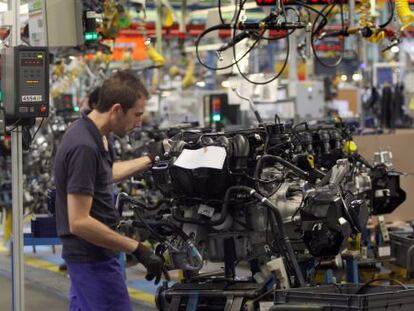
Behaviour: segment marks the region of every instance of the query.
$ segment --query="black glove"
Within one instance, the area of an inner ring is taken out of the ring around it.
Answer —
[[[146,280],[150,281],[155,278],[155,285],[157,285],[160,281],[163,270],[163,259],[155,254],[141,243],[140,242],[136,250],[132,254],[136,257],[138,261],[144,265],[147,270],[146,277],[145,275]]]
[[[163,145],[162,141],[156,141],[158,142],[153,142],[148,144],[148,150],[149,148],[148,156],[151,160],[152,163],[154,163],[156,157],[162,155],[163,153]]]

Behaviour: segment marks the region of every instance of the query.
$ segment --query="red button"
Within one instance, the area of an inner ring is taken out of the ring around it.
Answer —
[[[42,105],[41,107],[40,105],[40,111],[41,113],[45,113],[47,110],[46,106]]]

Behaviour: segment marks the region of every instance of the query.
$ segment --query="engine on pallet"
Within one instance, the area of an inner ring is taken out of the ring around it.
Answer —
[[[163,142],[164,154],[152,168],[152,176],[155,184],[169,203],[170,212],[157,220],[139,219],[136,224],[144,222],[163,243],[163,251],[167,250],[172,260],[170,268],[183,270],[185,277],[183,284],[176,284],[173,288],[162,290],[158,297],[160,309],[166,309],[182,286],[195,286],[220,280],[236,282],[236,264],[241,261],[248,262],[253,278],[257,281],[248,283],[255,290],[261,291],[268,277],[274,273],[281,287],[305,286],[305,281],[300,264],[301,255],[321,259],[332,258],[346,248],[348,238],[364,229],[370,214],[392,212],[405,198],[405,194],[399,187],[399,176],[384,165],[373,166],[352,148],[351,130],[343,125],[320,124],[312,127],[306,124],[295,127],[283,124],[272,124],[253,129],[215,133],[205,130],[182,131],[175,136]],[[200,274],[204,260],[225,263],[221,277]]]

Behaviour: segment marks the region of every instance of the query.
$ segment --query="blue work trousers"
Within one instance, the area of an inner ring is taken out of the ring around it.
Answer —
[[[106,261],[89,263],[81,263],[67,262],[68,270],[71,282],[70,295],[70,311],[132,311],[132,308],[126,285],[118,258],[116,257]]]

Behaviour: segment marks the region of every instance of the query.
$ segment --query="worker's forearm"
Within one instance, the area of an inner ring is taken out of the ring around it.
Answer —
[[[121,251],[129,253],[133,252],[137,247],[139,243],[138,241],[122,235],[111,229],[91,216],[77,220],[72,224],[71,228],[71,232],[77,236],[91,243],[99,246],[117,251]]]
[[[142,157],[130,160],[124,161],[115,162],[113,165],[113,178],[115,182],[118,182],[133,175],[146,169],[151,163],[151,159],[147,156],[143,156],[145,157]]]

